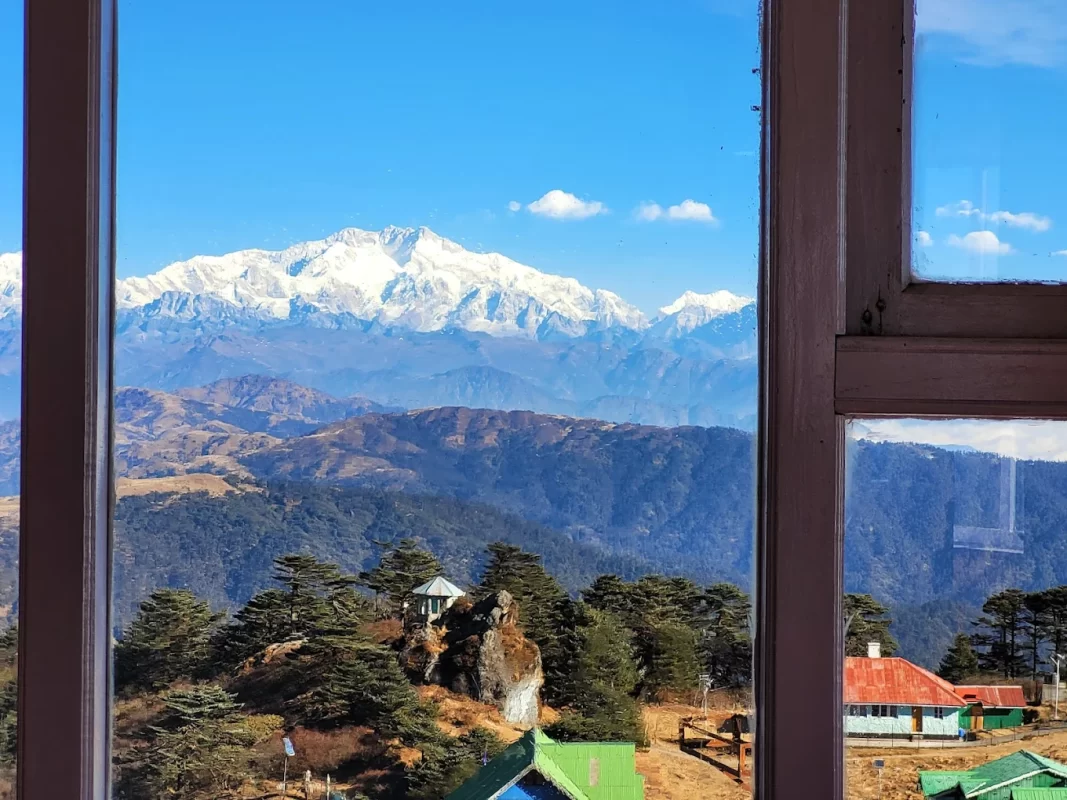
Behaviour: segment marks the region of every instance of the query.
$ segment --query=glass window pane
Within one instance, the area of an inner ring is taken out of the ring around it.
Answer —
[[[848,798],[898,797],[959,798],[998,774],[1003,797],[1023,797],[1025,789],[1059,787],[1067,792],[1067,707],[1067,690],[1057,680],[1067,680],[1067,562],[1063,531],[1067,521],[1067,422],[974,420],[854,419],[848,426],[846,458],[844,631],[846,647],[844,701],[852,711],[845,716]]]
[[[1056,0],[979,0],[970,3],[918,0],[914,85],[914,167],[913,270],[916,278],[930,280],[1060,282],[1067,278],[1067,218],[1060,188],[1067,176],[1067,166],[1060,152],[1067,125],[1058,112],[1059,100],[1067,94],[1067,7]]]
[[[553,782],[646,797],[744,797],[750,795],[752,623],[760,101],[758,2],[475,4],[260,3],[255,14],[229,3],[151,4],[120,0],[119,199],[114,600],[116,797],[274,796],[283,787],[294,794],[418,798],[442,798],[522,737],[635,744],[620,757],[572,747],[558,774],[531,774],[520,789],[544,797]]]
[[[15,798],[16,710],[19,523],[20,385],[22,289],[22,257],[23,11],[23,3],[0,4],[0,798]]]

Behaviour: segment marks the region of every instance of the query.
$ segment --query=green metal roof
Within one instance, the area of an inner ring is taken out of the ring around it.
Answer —
[[[1050,773],[1067,781],[1067,766],[1026,750],[1022,750],[967,771],[919,771],[921,789],[928,798],[956,789],[966,798],[979,798],[986,792],[1021,780],[1036,773]]]
[[[448,796],[447,800],[493,800],[531,771],[535,771],[573,800],[644,800],[644,778],[635,771],[634,758],[635,748],[633,743],[560,743],[536,729],[530,731],[483,767],[479,772]]]
[[[1011,794],[1011,800],[1067,800],[1067,788],[1022,788],[1013,790]]]

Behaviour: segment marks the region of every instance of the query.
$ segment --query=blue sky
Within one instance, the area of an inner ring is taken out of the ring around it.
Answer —
[[[745,0],[674,0],[665,3],[580,1],[515,4],[473,0],[462,5],[425,1],[394,4],[332,0],[162,4],[120,0],[119,275],[143,275],[179,258],[249,247],[278,248],[349,226],[426,225],[472,249],[498,251],[532,265],[615,291],[649,311],[687,290],[755,292],[758,233],[758,114],[750,108],[759,101],[756,3]],[[1063,185],[1063,104],[1046,99],[1064,96],[1067,15],[1051,0],[921,0],[916,139],[916,258],[926,275],[1053,278],[1066,274],[1067,225]],[[18,249],[20,233],[21,2],[0,4],[0,252]]]

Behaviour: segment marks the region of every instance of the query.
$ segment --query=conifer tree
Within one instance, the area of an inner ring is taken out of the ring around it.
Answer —
[[[477,727],[467,733],[438,745],[423,747],[423,757],[406,772],[407,792],[404,796],[415,800],[439,800],[447,796],[479,771],[483,764],[503,751],[505,745],[493,732]]]
[[[247,774],[250,755],[248,749],[257,738],[246,727],[232,696],[217,685],[206,685],[192,688],[172,691],[164,695],[165,708],[158,722],[149,728],[151,741],[145,751],[144,770],[139,777],[144,784],[143,794],[134,796],[169,797],[185,800],[222,796],[239,786]]]
[[[1025,668],[1022,653],[1024,630],[1025,593],[1014,587],[991,595],[982,606],[983,615],[975,623],[979,629],[972,637],[972,644],[978,651],[979,665],[982,670],[998,672],[1005,678],[1013,678],[1019,676]]]
[[[879,642],[882,656],[892,656],[899,646],[896,640],[889,631],[892,621],[888,616],[888,609],[869,594],[846,594],[843,599],[843,611],[845,630],[845,656],[866,656],[868,652],[868,643]]]
[[[642,691],[647,697],[661,699],[666,692],[682,692],[695,688],[700,671],[697,655],[696,632],[689,625],[679,622],[668,620],[650,627],[650,641],[647,670],[642,681]]]
[[[115,649],[115,683],[117,692],[133,688],[159,690],[179,679],[203,676],[210,662],[210,639],[221,616],[212,612],[207,603],[199,600],[189,590],[157,589],[142,603],[137,616],[129,626]]]
[[[3,679],[0,683],[0,766],[9,767],[14,765],[17,751],[17,659],[18,627],[15,623],[0,634],[0,665],[3,665]]]
[[[970,637],[966,634],[956,634],[952,644],[941,661],[937,671],[939,676],[952,683],[960,683],[975,675],[978,671],[979,665],[978,657],[971,645]]]
[[[390,546],[382,556],[379,564],[370,571],[359,573],[359,583],[371,589],[379,596],[385,599],[391,612],[397,616],[401,613],[404,603],[410,601],[412,589],[428,581],[442,573],[441,564],[433,554],[426,550],[419,548],[415,539],[404,538],[394,547]]]
[[[519,622],[525,633],[540,646],[544,658],[546,647],[550,650],[558,634],[561,606],[567,599],[567,595],[557,581],[544,570],[540,556],[526,552],[516,546],[498,542],[489,545],[487,549],[490,555],[480,586],[480,593],[485,594],[506,590],[518,601],[520,610]]]
[[[287,555],[275,559],[275,580],[285,587],[268,589],[258,593],[236,614],[232,623],[219,633],[215,640],[216,651],[222,664],[230,668],[259,653],[272,644],[304,640],[314,634],[343,633],[354,630],[367,618],[367,601],[354,589],[356,578],[343,574],[336,564],[320,561],[306,555]]]
[[[751,616],[751,603],[747,594],[731,583],[718,583],[706,588],[703,594],[698,615],[698,628],[700,632],[699,652],[701,663],[713,686],[720,687],[727,686],[734,687],[746,685],[750,682],[752,665]]]
[[[646,738],[639,708],[633,697],[638,677],[634,662],[629,632],[617,617],[609,613],[590,609],[588,624],[581,628],[581,649],[569,689],[569,708],[557,723],[545,730],[549,735],[565,741],[600,741],[617,740],[643,743]]]

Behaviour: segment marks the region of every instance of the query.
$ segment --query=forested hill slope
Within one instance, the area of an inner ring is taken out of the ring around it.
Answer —
[[[489,504],[569,534],[574,540],[651,559],[702,580],[719,579],[748,584],[753,561],[752,533],[754,521],[754,437],[734,429],[685,427],[671,429],[538,414],[462,408],[440,408],[394,415],[373,414],[328,426],[310,435],[289,439],[241,458],[241,463],[260,479],[315,480],[449,496]]]
[[[506,541],[542,555],[547,570],[572,592],[588,585],[598,574],[615,573],[631,579],[655,570],[656,566],[639,559],[572,542],[560,533],[489,508],[445,498],[422,497],[369,489],[300,485],[275,485],[260,487],[244,487],[223,496],[210,496],[206,492],[123,497],[117,505],[115,528],[114,584],[116,625],[127,623],[143,599],[157,587],[187,588],[219,609],[235,609],[269,584],[275,556],[301,551],[338,564],[348,573],[376,567],[385,546],[411,536],[439,557],[450,578],[463,587],[480,579],[489,542]],[[0,537],[0,548],[11,545],[11,537]]]

